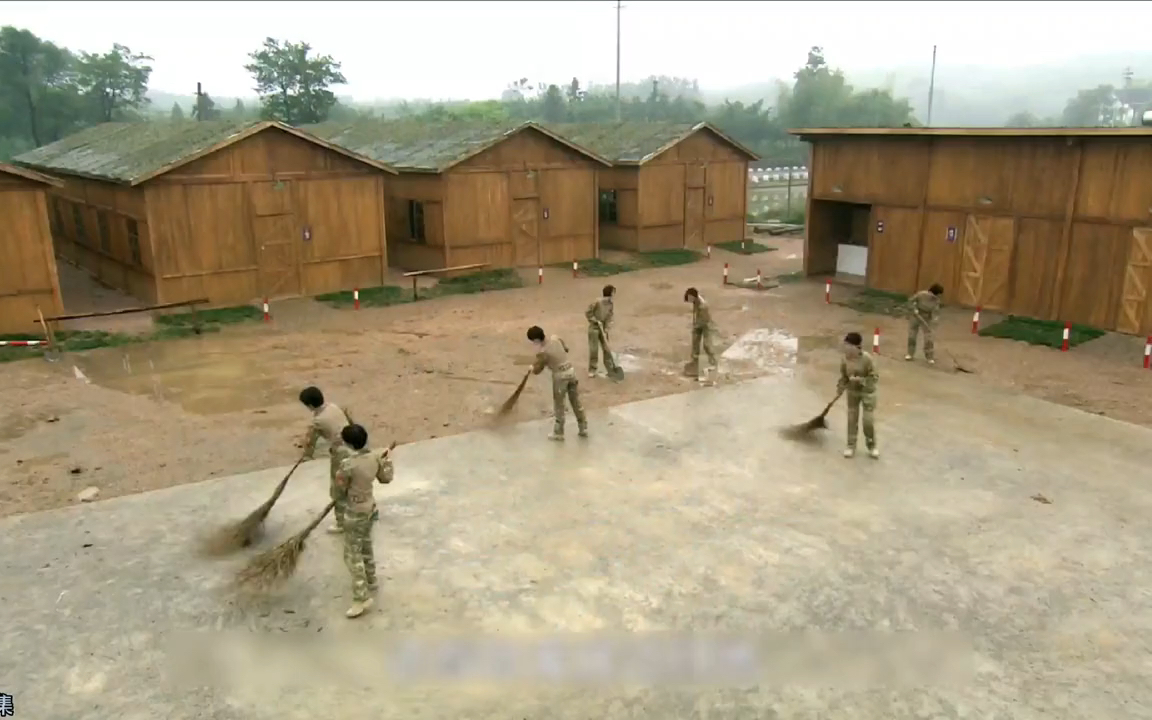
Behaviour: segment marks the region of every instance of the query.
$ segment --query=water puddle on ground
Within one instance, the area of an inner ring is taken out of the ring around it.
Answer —
[[[293,397],[291,390],[263,369],[258,359],[233,350],[214,348],[203,343],[170,342],[124,348],[110,348],[94,351],[75,360],[80,373],[88,382],[125,393],[152,396],[158,400],[177,403],[188,412],[204,415],[211,415],[256,409],[281,403]]]
[[[767,373],[788,376],[793,375],[798,364],[804,363],[810,354],[820,351],[832,351],[836,344],[835,338],[818,336],[798,337],[777,329],[761,328],[746,332],[721,354],[724,371],[734,375]]]

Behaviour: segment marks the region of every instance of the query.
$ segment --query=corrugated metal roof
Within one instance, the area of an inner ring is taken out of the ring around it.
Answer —
[[[804,138],[856,136],[869,137],[933,136],[940,137],[1135,137],[1152,138],[1152,128],[1143,127],[1120,127],[1116,128],[1102,127],[1074,128],[1067,127],[1049,128],[948,128],[938,127],[922,128],[813,128],[788,130],[790,134]]]
[[[60,187],[64,184],[56,179],[26,168],[21,167],[0,162],[0,173],[18,177],[34,182],[52,186]]]
[[[544,126],[576,144],[586,147],[616,164],[631,165],[642,164],[670,148],[694,133],[703,130],[710,131],[735,148],[755,160],[760,158],[750,150],[708,123],[632,122],[616,123],[572,123],[550,124]]]
[[[421,172],[442,172],[496,144],[513,134],[530,129],[541,132],[606,165],[607,160],[534,123],[507,121],[496,122],[462,121],[423,122],[416,120],[391,120],[367,119],[351,122],[332,122],[303,126],[303,130],[336,145],[399,169]]]
[[[297,129],[277,122],[265,121],[236,122],[228,121],[143,121],[106,123],[89,128],[55,142],[16,157],[14,162],[39,170],[136,185],[263,130],[274,127],[389,172],[395,171],[313,137]]]

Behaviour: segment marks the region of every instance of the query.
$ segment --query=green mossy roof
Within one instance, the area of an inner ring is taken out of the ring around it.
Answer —
[[[547,129],[577,145],[584,147],[614,163],[629,164],[638,164],[693,132],[698,125],[691,123],[649,122],[623,122],[606,124],[592,123],[571,123],[545,124]]]
[[[300,129],[328,142],[360,155],[401,170],[432,172],[440,172],[495,144],[524,124],[512,121],[496,122],[467,121],[423,122],[415,120],[383,120],[369,119],[352,122],[331,122],[302,126]]]
[[[16,157],[16,163],[44,171],[76,175],[124,183],[133,183],[185,158],[213,147],[257,125],[260,121],[244,122],[214,121],[143,121],[103,123]]]

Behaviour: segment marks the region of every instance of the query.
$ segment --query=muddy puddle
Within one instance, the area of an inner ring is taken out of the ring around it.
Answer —
[[[739,338],[721,354],[724,370],[734,374],[750,373],[759,374],[763,373],[793,375],[798,365],[806,363],[819,354],[833,355],[837,344],[836,338],[829,336],[804,336],[798,337],[777,329],[759,328],[746,333]]]
[[[172,342],[99,350],[75,359],[75,368],[78,379],[121,392],[152,397],[158,400],[176,403],[189,412],[202,415],[211,415],[251,410],[279,404],[293,398],[293,391],[262,368],[261,360],[224,347],[216,348],[204,343]]]

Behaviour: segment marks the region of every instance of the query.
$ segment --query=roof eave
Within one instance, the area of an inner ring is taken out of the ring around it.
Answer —
[[[60,179],[53,177],[29,168],[23,167],[17,164],[0,163],[0,172],[52,187],[61,188],[65,184]]]
[[[67,169],[63,169],[46,165],[13,159],[12,164],[41,173],[50,173],[55,176],[73,177],[80,179],[89,180],[124,186],[132,186],[131,181],[121,178],[116,178]]]

